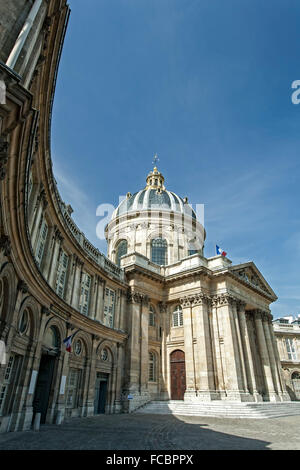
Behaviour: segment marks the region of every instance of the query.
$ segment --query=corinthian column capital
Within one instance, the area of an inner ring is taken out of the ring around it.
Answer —
[[[180,299],[180,303],[183,308],[190,307],[192,306],[193,301],[194,297],[192,296],[185,296],[181,298]]]

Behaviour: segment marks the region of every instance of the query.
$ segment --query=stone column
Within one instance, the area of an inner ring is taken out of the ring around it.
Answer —
[[[76,256],[74,253],[73,255],[69,257],[67,273],[66,285],[65,296],[65,301],[70,305],[71,305],[72,293],[73,293],[74,281],[76,269]]]
[[[123,331],[127,330],[126,329],[126,317],[127,313],[126,296],[126,290],[125,292],[122,288],[120,291],[120,319],[119,328]]]
[[[44,253],[46,253],[49,255],[43,257],[42,263],[40,267],[42,273],[46,280],[48,280],[48,276],[49,266],[52,266],[53,247],[54,243],[54,236],[55,230],[54,226],[50,226],[48,231],[46,244],[45,246]]]
[[[46,199],[46,195],[45,190],[42,190],[40,194],[38,199],[36,215],[34,219],[32,227],[31,242],[33,250],[33,252],[35,252],[36,244],[38,238],[38,234],[41,226],[42,220],[42,216],[43,212],[46,208],[48,203]]]
[[[288,401],[288,396],[287,391],[283,389],[282,382],[281,378],[280,369],[278,369],[276,350],[275,350],[272,336],[272,315],[266,312],[263,316],[263,326],[264,328],[266,341],[270,359],[271,369],[275,386],[275,390],[276,390],[280,400],[283,401]]]
[[[122,411],[122,383],[124,378],[123,374],[124,368],[124,345],[119,343],[117,345],[116,369],[115,391],[114,412],[115,413],[121,413]]]
[[[32,228],[34,217],[34,216],[38,207],[38,200],[40,189],[39,190],[39,186],[36,182],[36,184],[34,184],[33,190],[34,194],[32,194],[29,202],[28,203],[28,212],[27,210],[28,218],[28,225],[29,231],[30,233]]]
[[[247,386],[255,401],[257,402],[261,402],[262,398],[258,391],[257,386],[254,364],[251,349],[248,327],[247,328],[246,314],[245,309],[246,303],[238,300],[237,306],[239,325],[242,345],[244,358],[245,368],[247,379]]]
[[[145,319],[145,306],[147,299],[141,294],[131,289],[128,293],[129,310],[128,313],[128,330],[129,336],[126,345],[125,368],[126,374],[123,392],[124,398],[124,411],[130,412],[151,400],[150,395],[146,388],[147,384],[145,382],[148,371],[148,320]],[[127,400],[128,395],[134,398]],[[145,335],[144,339],[141,335]],[[143,306],[143,299],[144,301],[144,309]]]
[[[140,343],[141,347],[140,352],[140,391],[148,390],[149,370],[149,355],[148,338],[149,316],[149,299],[147,295],[143,295],[141,301],[142,299],[142,307],[140,321]]]
[[[254,313],[255,323],[259,348],[260,355],[262,366],[263,374],[265,383],[265,387],[266,393],[270,401],[278,401],[278,396],[275,391],[274,386],[269,355],[266,342],[262,319],[263,312],[257,309]]]
[[[242,377],[243,385],[243,389],[246,394],[250,394],[249,393],[247,378],[245,361],[244,346],[242,341],[238,314],[238,309],[237,305],[238,301],[236,300],[233,304],[233,308],[232,308],[234,320],[237,339],[239,354],[240,364]]]
[[[60,249],[63,238],[62,238],[61,234],[57,228],[54,233],[53,243],[53,247],[52,251],[51,256],[47,257],[52,260],[51,261],[49,270],[48,281],[49,285],[55,290],[55,286],[57,271],[58,261],[60,254]]]
[[[97,276],[97,298],[95,310],[95,320],[99,321],[103,323],[104,297],[104,287],[105,281],[98,274]]]
[[[214,296],[211,300],[212,316],[211,320],[212,328],[212,346],[214,361],[214,366],[216,389],[217,393],[220,398],[224,399],[226,395],[225,388],[224,370],[225,366],[224,361],[224,338],[222,326],[222,323],[218,317],[218,297]]]
[[[93,416],[94,414],[95,387],[96,375],[97,348],[99,344],[100,337],[93,334],[92,336],[92,340],[91,357],[87,359],[85,374],[87,383],[86,386],[83,403],[84,403],[84,412],[85,416]]]
[[[279,395],[281,400],[284,401],[290,401],[290,397],[286,389],[285,381],[283,375],[283,371],[280,360],[279,353],[277,346],[277,342],[275,336],[272,321],[272,315],[270,315],[269,320],[269,331],[271,342],[272,344],[274,357],[279,379],[281,393],[280,391]]]
[[[94,275],[92,278],[91,286],[90,291],[90,299],[88,312],[88,316],[93,319],[95,318],[96,312],[97,293],[98,291],[98,282],[97,275]]]
[[[168,362],[169,358],[166,345],[168,328],[168,321],[169,317],[167,305],[165,304],[160,304],[161,328],[162,333],[161,338],[161,370],[160,391],[159,389],[160,395],[160,399],[165,400],[169,399],[168,386]]]
[[[212,400],[217,398],[214,376],[214,368],[212,350],[212,345],[208,311],[209,305],[209,297],[202,293],[194,295],[192,313],[195,324],[195,333],[197,340],[195,347],[196,351],[197,363],[196,379],[197,381],[197,393],[198,399],[205,401]]]
[[[183,312],[184,338],[185,359],[186,379],[186,390],[184,396],[184,401],[197,401],[196,380],[196,367],[195,362],[194,341],[194,337],[192,317],[192,305],[193,297],[185,297],[180,299],[180,302],[182,306]]]
[[[236,300],[230,295],[226,293],[218,296],[218,317],[222,319],[224,339],[224,348],[226,369],[224,370],[225,374],[225,385],[228,400],[249,401],[249,394],[245,393],[243,379],[238,340],[234,315],[235,304]]]
[[[80,284],[81,280],[82,268],[84,263],[76,256],[75,261],[75,270],[74,285],[72,295],[71,304],[77,311],[79,307],[80,289]]]
[[[59,363],[57,366],[57,372],[56,379],[57,383],[56,392],[55,415],[54,419],[56,419],[58,412],[60,412],[62,421],[64,420],[65,414],[66,408],[65,410],[66,401],[65,392],[66,394],[68,376],[69,372],[69,365],[70,353],[62,346],[60,354]],[[70,336],[74,331],[74,326],[70,323],[66,321],[66,337]]]

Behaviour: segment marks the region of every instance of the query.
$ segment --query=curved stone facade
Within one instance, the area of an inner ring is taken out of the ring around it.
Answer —
[[[109,259],[93,247],[73,221],[70,207],[61,200],[52,171],[50,140],[51,112],[58,66],[70,10],[64,0],[1,2],[0,70],[6,93],[0,111],[0,340],[6,347],[0,363],[0,431],[27,430],[39,415],[42,422],[59,422],[66,417],[132,411],[152,399],[169,399],[174,393],[188,401],[223,400],[252,401],[268,400],[277,401],[288,399],[275,343],[269,306],[277,297],[252,262],[234,267],[227,258],[220,256],[207,259],[203,255],[204,227],[191,215],[192,227],[198,227],[201,234],[199,251],[189,254],[189,238],[182,227],[152,211],[150,227],[143,218],[124,222],[124,230],[133,230],[128,237],[128,248],[120,258],[120,267],[115,262],[116,245],[121,239],[113,220],[109,226]],[[161,266],[151,260],[149,249],[152,236],[161,236],[164,232],[169,245],[168,262]],[[181,383],[174,381],[173,371],[181,370]],[[69,338],[72,343],[70,352],[65,349]],[[157,184],[150,174],[149,184]],[[123,224],[121,213],[118,222]]]

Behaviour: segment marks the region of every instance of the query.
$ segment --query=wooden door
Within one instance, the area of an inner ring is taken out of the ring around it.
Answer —
[[[100,414],[105,413],[105,408],[107,395],[108,375],[108,374],[97,373],[95,388],[94,410],[95,415],[96,414]]]
[[[180,350],[176,350],[171,353],[170,357],[171,385],[171,400],[183,400],[186,387],[185,361],[185,356],[184,352]]]

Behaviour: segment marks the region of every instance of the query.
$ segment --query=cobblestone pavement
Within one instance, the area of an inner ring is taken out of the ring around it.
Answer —
[[[33,431],[0,434],[0,450],[34,450],[41,449],[62,450],[199,450],[259,450],[300,449],[300,416],[286,417],[270,419],[236,419],[162,415],[122,414],[124,415],[103,415],[86,418],[73,418],[60,425],[43,425],[38,433]]]

